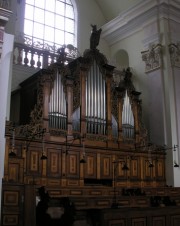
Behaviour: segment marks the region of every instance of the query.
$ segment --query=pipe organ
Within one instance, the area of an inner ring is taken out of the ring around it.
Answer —
[[[149,205],[147,196],[141,201],[134,199],[133,204],[131,200],[121,195],[124,188],[139,188],[145,190],[153,195],[158,187],[164,188],[166,183],[165,176],[165,153],[161,146],[148,146],[148,133],[142,122],[140,93],[135,88],[132,81],[132,74],[129,68],[120,73],[122,78],[118,85],[114,80],[114,67],[109,64],[106,58],[97,48],[85,50],[83,56],[72,59],[67,63],[62,62],[63,57],[59,56],[61,60],[38,72],[30,78],[20,84],[21,88],[19,94],[21,99],[20,104],[21,113],[19,117],[20,125],[15,126],[15,137],[14,158],[9,155],[12,145],[12,123],[7,121],[6,130],[5,170],[4,168],[2,215],[4,221],[3,225],[8,225],[8,216],[11,216],[11,222],[15,225],[20,225],[30,226],[30,216],[34,214],[35,202],[37,188],[45,186],[50,196],[55,198],[70,197],[77,209],[97,208],[101,209],[110,207],[115,194],[119,202],[125,206],[138,205]],[[150,157],[154,167],[147,166]],[[48,158],[40,158],[42,153]],[[24,207],[22,210],[22,201],[24,196]],[[26,216],[23,222],[19,219]],[[32,100],[32,90],[35,94]],[[12,205],[11,209],[6,208]]]

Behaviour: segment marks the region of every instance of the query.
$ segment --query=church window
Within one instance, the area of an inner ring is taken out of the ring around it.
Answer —
[[[74,7],[71,0],[25,0],[25,5],[24,31],[25,38],[30,40],[32,46],[38,48],[45,49],[52,52],[56,52],[58,48],[62,47],[65,44],[70,44],[74,46],[76,45],[75,40],[75,16]]]

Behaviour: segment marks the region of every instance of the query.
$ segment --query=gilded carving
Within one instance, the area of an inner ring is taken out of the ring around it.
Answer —
[[[162,45],[160,44],[156,44],[158,45],[152,45],[149,49],[149,50],[141,52],[142,56],[142,59],[145,63],[145,70],[146,72],[150,72],[150,71],[158,69],[162,67]]]

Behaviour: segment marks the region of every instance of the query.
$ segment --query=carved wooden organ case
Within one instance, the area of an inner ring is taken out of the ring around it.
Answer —
[[[92,185],[105,190],[107,192],[112,189],[114,183],[118,187],[153,187],[165,185],[165,153],[153,145],[148,146],[148,134],[142,122],[142,116],[141,101],[139,97],[141,93],[136,91],[132,81],[132,74],[129,68],[123,71],[119,76],[119,83],[115,82],[114,75],[114,67],[108,64],[106,57],[96,49],[91,49],[85,51],[83,56],[70,61],[66,64],[61,54],[56,63],[51,64],[48,68],[41,70],[21,84],[21,112],[20,119],[21,125],[15,128],[15,146],[13,151],[17,154],[15,158],[8,157],[13,143],[11,125],[7,121],[6,132],[7,143],[6,148],[5,161],[4,182],[9,183],[34,184],[37,186],[45,186],[51,191],[51,195],[69,195],[74,196],[82,194],[84,190],[91,189]],[[154,167],[148,167],[151,162]],[[48,159],[42,160],[44,155]],[[113,196],[109,191],[109,195]]]

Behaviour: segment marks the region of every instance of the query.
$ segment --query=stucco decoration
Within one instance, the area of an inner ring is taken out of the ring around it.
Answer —
[[[162,64],[162,45],[160,44],[155,44],[157,45],[152,45],[149,49],[149,50],[141,52],[142,56],[142,60],[145,61],[145,72],[149,72],[153,70],[157,70],[157,69],[161,68]]]
[[[169,44],[169,52],[171,61],[171,65],[176,67],[180,67],[180,42],[176,44],[173,43]]]

